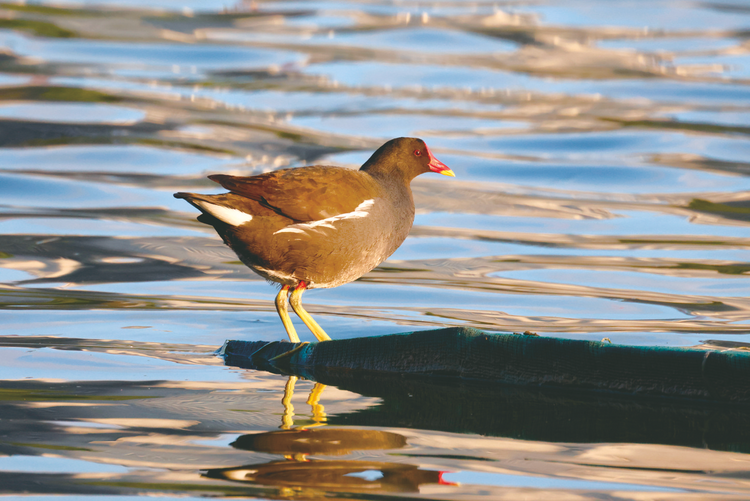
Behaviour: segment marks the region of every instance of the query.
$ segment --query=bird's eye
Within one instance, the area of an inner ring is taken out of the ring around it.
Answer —
[[[422,154],[422,152],[418,149],[414,151],[414,155],[417,156],[421,156]]]

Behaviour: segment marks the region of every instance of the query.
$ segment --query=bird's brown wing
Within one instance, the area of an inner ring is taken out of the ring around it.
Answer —
[[[212,175],[208,177],[233,193],[256,201],[280,214],[299,222],[315,221],[353,211],[364,201],[377,196],[377,189],[374,183],[366,173],[343,168],[323,166],[314,166],[292,169],[286,169],[250,177],[241,177],[226,175]]]

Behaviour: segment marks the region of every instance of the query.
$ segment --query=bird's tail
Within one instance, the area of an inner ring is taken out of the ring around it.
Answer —
[[[204,216],[210,216],[224,224],[234,227],[247,223],[253,219],[253,215],[227,205],[227,195],[205,195],[183,192],[174,193],[175,198],[184,199],[202,212],[202,216],[198,220],[215,226],[214,222],[209,220],[201,219]]]

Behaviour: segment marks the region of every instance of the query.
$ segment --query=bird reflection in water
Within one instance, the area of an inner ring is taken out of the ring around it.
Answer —
[[[325,385],[316,382],[307,401],[312,410],[312,424],[293,428],[294,409],[291,400],[297,377],[289,376],[282,400],[284,409],[280,431],[243,435],[230,445],[235,448],[249,451],[282,455],[286,459],[221,469],[212,469],[205,472],[205,477],[279,488],[279,498],[321,495],[321,491],[363,493],[419,492],[420,486],[428,484],[457,485],[441,479],[445,472],[420,469],[417,465],[376,461],[311,459],[307,456],[342,456],[361,451],[400,449],[407,445],[406,438],[400,434],[372,429],[327,428],[324,408],[319,402]]]

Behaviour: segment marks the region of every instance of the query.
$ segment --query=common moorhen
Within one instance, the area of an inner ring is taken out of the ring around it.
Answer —
[[[415,138],[397,138],[384,143],[357,171],[333,166],[314,166],[279,170],[250,177],[215,175],[208,176],[230,192],[218,196],[179,192],[173,196],[183,198],[203,213],[197,220],[213,226],[228,246],[234,250],[242,262],[264,278],[283,285],[274,303],[291,342],[300,342],[287,311],[288,294],[293,309],[310,329],[319,341],[330,340],[329,336],[301,306],[301,296],[305,289],[335,287],[355,280],[388,258],[404,241],[413,223],[415,210],[410,183],[417,175],[431,171],[451,176],[455,174],[445,165],[436,159],[422,140]]]

